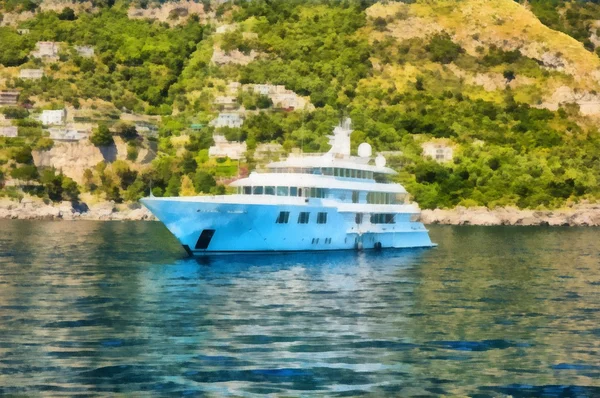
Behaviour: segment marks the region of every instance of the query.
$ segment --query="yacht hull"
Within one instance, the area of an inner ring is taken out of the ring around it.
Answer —
[[[355,213],[342,212],[335,206],[327,206],[319,201],[310,202],[278,204],[260,203],[229,203],[222,201],[196,201],[179,198],[156,198],[151,197],[142,199],[142,203],[158,218],[179,241],[190,255],[200,255],[220,253],[259,252],[325,251],[332,250],[362,250],[392,248],[410,248],[435,246],[431,241],[427,231],[421,222],[410,221],[410,214],[397,213],[395,224],[371,224],[366,216],[361,224],[356,224]],[[290,212],[286,223],[276,223],[281,212]],[[309,212],[308,223],[300,223],[299,212]],[[326,223],[317,223],[317,213],[327,213]]]

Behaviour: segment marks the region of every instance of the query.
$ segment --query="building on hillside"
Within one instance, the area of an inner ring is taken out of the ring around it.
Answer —
[[[257,145],[254,155],[254,160],[271,160],[276,158],[280,158],[284,153],[282,145],[277,143],[265,143]]]
[[[17,33],[21,35],[26,35],[30,33],[30,30],[28,29],[17,29]]]
[[[81,56],[86,58],[90,58],[94,56],[95,52],[94,47],[88,45],[84,45],[82,46],[75,46],[75,49],[77,53]]]
[[[242,87],[241,83],[239,82],[229,82],[227,88],[227,90],[230,95],[234,95],[237,94]]]
[[[19,78],[29,80],[34,80],[41,79],[44,75],[44,71],[41,69],[21,69],[19,72]]]
[[[421,145],[423,151],[422,155],[425,157],[429,157],[439,163],[448,162],[453,160],[454,146],[449,140],[431,140],[433,141],[426,142]]]
[[[44,110],[41,115],[40,120],[43,125],[61,125],[65,123],[67,115],[66,108],[61,110]]]
[[[18,127],[14,126],[0,126],[0,135],[1,137],[14,138],[18,136]]]
[[[240,114],[236,113],[219,113],[219,115],[208,124],[216,128],[225,127],[236,128],[240,128],[243,124],[243,119]]]
[[[300,109],[304,109],[306,105],[306,100],[293,92],[287,93],[279,93],[273,94],[269,96],[273,103],[274,108],[289,110]]]
[[[215,144],[209,148],[209,157],[216,158],[220,158],[227,157],[234,160],[238,160],[243,158],[247,150],[247,144],[244,142],[231,142],[227,140],[224,136],[220,135],[214,135],[213,138]]]
[[[90,130],[82,130],[70,127],[54,127],[48,129],[49,134],[49,138],[50,138],[56,141],[78,141],[86,139],[90,136]]]
[[[240,51],[236,49],[229,51],[225,51],[215,45],[213,48],[213,54],[211,58],[211,63],[218,65],[231,64],[246,65],[252,61],[257,58],[258,54],[255,50],[251,50],[249,54],[245,54]]]
[[[17,90],[0,90],[0,106],[13,106],[17,104],[18,97],[19,95],[19,91]]]
[[[148,138],[157,138],[158,136],[158,127],[155,125],[151,123],[143,122],[137,122],[136,124],[135,122],[135,127],[138,134],[142,135]]]
[[[32,56],[39,58],[57,58],[60,50],[60,43],[56,42],[45,41],[41,41],[36,43],[36,50],[32,52]]]
[[[216,29],[216,33],[218,34],[221,34],[234,31],[237,29],[237,24],[225,24],[220,26],[219,25]]]
[[[217,96],[216,98],[215,96],[214,104],[218,106],[221,109],[230,110],[238,108],[238,106],[237,97],[231,96]]]
[[[258,34],[254,32],[243,32],[242,35],[243,38],[247,40],[251,40],[256,39],[258,38]]]

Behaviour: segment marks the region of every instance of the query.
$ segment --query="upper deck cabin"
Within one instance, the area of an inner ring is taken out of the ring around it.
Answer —
[[[365,143],[367,151],[359,149],[359,156],[350,156],[350,135],[349,120],[341,125],[336,127],[331,138],[332,148],[328,153],[319,155],[292,156],[284,161],[270,163],[267,167],[269,171],[264,173],[253,173],[247,178],[236,181],[230,185],[238,188],[238,193],[246,195],[298,196],[309,198],[320,198],[333,199],[341,202],[379,204],[397,204],[404,203],[407,191],[399,184],[388,184],[387,177],[398,173],[385,166],[385,159],[379,155],[375,160],[375,165],[370,164],[370,147]]]

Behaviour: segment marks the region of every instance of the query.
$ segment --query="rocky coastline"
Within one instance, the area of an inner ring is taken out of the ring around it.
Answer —
[[[117,220],[121,221],[130,220],[156,220],[156,218],[144,207],[139,204],[123,205],[118,205],[113,202],[102,202],[94,204],[64,202],[47,204],[40,200],[34,200],[29,198],[25,198],[20,201],[14,201],[6,199],[0,199],[0,219],[43,220]]]
[[[492,209],[481,207],[464,208],[459,206],[453,209],[422,210],[421,221],[426,224],[467,225],[491,226],[498,225],[537,226],[600,226],[600,204],[579,204],[569,208],[549,211],[535,210],[526,210],[508,207]],[[112,202],[101,202],[93,204],[64,202],[47,204],[40,200],[25,198],[20,201],[15,201],[7,199],[0,199],[0,219],[55,220],[142,220],[155,221],[156,219],[147,209],[139,204],[116,204]]]
[[[502,225],[529,226],[600,226],[600,204],[579,204],[569,208],[554,210],[531,210],[508,207],[489,209],[485,207],[475,207],[467,208],[459,206],[451,209],[422,210],[421,221],[426,224],[469,225],[489,226]]]

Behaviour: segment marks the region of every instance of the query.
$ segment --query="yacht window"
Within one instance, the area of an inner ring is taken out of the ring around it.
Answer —
[[[309,212],[301,212],[299,213],[298,222],[300,224],[308,224],[309,220]]]
[[[359,191],[353,191],[352,194],[352,203],[358,203],[359,201]]]
[[[363,178],[362,174],[362,170],[357,170],[357,178]]]
[[[357,170],[353,169],[351,171],[351,176],[352,178],[356,178],[357,174],[356,176],[356,171]]]
[[[401,204],[405,202],[406,194],[402,193],[397,193],[395,196],[395,203],[399,203]]]
[[[356,213],[355,218],[355,223],[358,224],[362,224],[363,216],[363,214],[361,213]]]
[[[298,196],[298,188],[296,187],[290,187],[290,196]]]
[[[317,188],[313,188],[315,187],[311,188],[310,189],[310,197],[316,198],[317,196]]]
[[[244,186],[243,189],[243,193],[246,195],[251,195],[252,193],[252,187],[248,186]]]
[[[275,195],[275,187],[271,186],[266,186],[265,189],[265,195]]]
[[[344,169],[345,178],[346,177],[350,177],[350,170],[348,169]]]
[[[288,187],[277,187],[277,196],[288,196]]]
[[[339,170],[339,168],[334,168],[334,176],[338,176],[340,175]]]
[[[285,211],[281,211],[276,221],[277,224],[287,224],[289,220],[289,216],[290,212]]]
[[[382,213],[371,214],[371,223],[374,224],[393,224],[395,223],[394,219],[395,215],[396,214]]]
[[[317,224],[326,224],[327,222],[327,213],[325,212],[319,212],[317,216]]]
[[[263,186],[254,186],[253,189],[253,194],[256,195],[262,195],[263,193]]]

